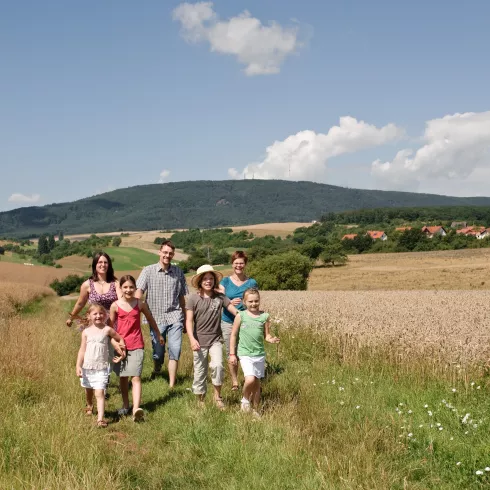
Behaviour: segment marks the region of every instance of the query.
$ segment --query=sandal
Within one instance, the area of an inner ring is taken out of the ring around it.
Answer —
[[[215,404],[218,409],[223,411],[224,409],[225,411],[225,405],[222,399],[223,398],[216,398],[215,400]]]
[[[85,414],[88,416],[94,415],[93,414],[93,406],[86,406],[84,409]]]
[[[237,384],[233,384],[235,385],[232,385],[231,391],[238,391],[239,387],[239,385]]]
[[[105,428],[109,425],[108,424],[105,420],[98,420],[97,423],[97,427],[100,428]]]

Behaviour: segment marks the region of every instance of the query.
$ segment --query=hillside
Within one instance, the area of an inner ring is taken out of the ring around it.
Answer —
[[[0,213],[0,236],[35,236],[41,233],[62,230],[66,233],[95,233],[110,230],[145,230],[198,227],[206,228],[227,225],[242,225],[269,222],[311,221],[319,218],[324,213],[366,208],[432,206],[490,206],[490,197],[459,198],[437,195],[387,191],[352,189],[310,182],[295,182],[275,180],[227,180],[223,181],[190,181],[138,186],[113,191],[72,202],[47,205],[42,207],[26,207]]]

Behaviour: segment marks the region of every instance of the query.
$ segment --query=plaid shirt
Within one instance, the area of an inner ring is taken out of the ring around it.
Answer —
[[[179,298],[188,294],[188,290],[184,275],[182,271],[179,267],[172,265],[165,272],[160,263],[157,263],[143,268],[137,280],[137,288],[146,293],[146,301],[151,312],[157,324],[162,325],[170,325],[179,322],[183,322],[183,312],[179,302]]]

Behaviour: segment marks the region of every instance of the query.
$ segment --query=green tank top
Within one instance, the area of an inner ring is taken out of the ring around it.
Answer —
[[[239,311],[238,314],[240,315],[241,321],[239,332],[238,345],[237,353],[238,357],[243,356],[261,356],[265,355],[264,342],[264,330],[265,324],[269,319],[269,313],[263,313],[257,317],[250,316],[247,311]]]

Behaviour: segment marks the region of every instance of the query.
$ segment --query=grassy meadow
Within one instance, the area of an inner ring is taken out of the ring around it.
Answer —
[[[39,301],[46,291],[42,288],[26,296],[21,286],[7,285],[10,301],[17,304],[8,312],[2,307],[0,369],[3,382],[0,403],[0,488],[99,489],[219,488],[342,489],[458,489],[487,488],[490,483],[488,373],[478,364],[452,362],[451,354],[434,358],[399,349],[395,340],[384,342],[376,334],[360,343],[354,331],[339,328],[338,321],[343,304],[328,293],[264,293],[264,305],[276,318],[273,329],[281,338],[280,346],[268,346],[268,372],[263,387],[263,416],[258,420],[238,412],[240,395],[231,392],[227,377],[223,395],[228,409],[220,413],[208,398],[206,407],[199,410],[190,389],[192,380],[191,352],[185,337],[178,386],[171,392],[164,378],[150,381],[151,357],[147,341],[143,389],[144,424],[134,424],[129,417],[119,420],[116,414],[121,403],[113,376],[105,415],[111,423],[107,429],[96,429],[95,418],[83,414],[84,394],[74,370],[80,334],[64,324],[70,304],[51,296]],[[433,316],[438,308],[445,308],[452,298],[442,298],[429,313]],[[387,304],[380,306],[375,297],[362,299],[386,313]],[[431,322],[419,325],[421,338],[431,330]],[[20,313],[20,303],[36,304]],[[310,303],[296,294],[311,296]],[[362,337],[368,337],[369,325],[362,332]],[[393,297],[386,302],[400,306]],[[326,311],[321,304],[328,303],[332,306]]]

